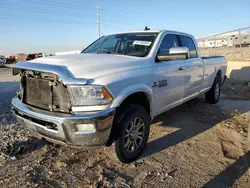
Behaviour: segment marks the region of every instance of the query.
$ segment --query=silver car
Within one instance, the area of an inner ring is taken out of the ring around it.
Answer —
[[[6,64],[6,58],[2,55],[0,55],[0,64]]]

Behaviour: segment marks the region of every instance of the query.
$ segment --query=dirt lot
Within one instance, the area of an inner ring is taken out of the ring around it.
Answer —
[[[12,76],[9,68],[0,68],[0,187],[125,187],[231,187],[250,187],[250,154],[247,150],[246,143],[248,126],[250,122],[250,91],[246,84],[227,82],[224,87],[221,101],[215,105],[206,104],[203,97],[193,100],[159,116],[154,120],[151,126],[150,140],[142,157],[132,164],[122,164],[109,158],[104,148],[98,149],[73,149],[56,145],[32,138],[29,133],[21,125],[17,125],[10,114],[10,103],[19,84]]]

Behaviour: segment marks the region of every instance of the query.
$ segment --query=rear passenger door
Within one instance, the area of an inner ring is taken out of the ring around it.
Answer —
[[[203,80],[203,62],[201,58],[199,56],[198,58],[198,53],[194,42],[192,38],[188,36],[183,35],[179,35],[177,36],[180,47],[187,47],[189,50],[190,55],[189,59],[185,60],[184,60],[186,67],[186,69],[181,71],[185,72],[187,75],[191,75],[190,76],[189,80],[185,80],[185,89],[184,98],[191,98],[199,93],[201,89]]]

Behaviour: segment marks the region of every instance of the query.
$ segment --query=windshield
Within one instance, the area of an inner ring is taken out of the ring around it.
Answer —
[[[105,36],[99,39],[93,43],[82,52],[84,53],[98,53],[117,54],[140,57],[144,57],[148,55],[155,40],[158,34],[159,33],[147,33],[143,32],[145,33],[135,33],[117,34],[113,35]]]

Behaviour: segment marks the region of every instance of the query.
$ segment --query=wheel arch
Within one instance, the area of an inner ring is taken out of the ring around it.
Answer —
[[[153,94],[152,90],[149,86],[143,85],[132,85],[134,86],[129,86],[129,87],[120,92],[113,102],[111,106],[111,108],[118,108],[122,105],[128,101],[134,101],[130,99],[133,98],[137,98],[138,100],[138,96],[142,96],[142,100],[146,100],[147,104],[143,105],[149,113],[150,117],[152,118],[154,110],[153,98]],[[134,104],[139,104],[140,104],[141,100],[139,100],[139,103],[138,102]]]
[[[118,128],[116,124],[117,120],[121,114],[122,113],[126,113],[125,110],[126,105],[133,104],[139,104],[143,106],[149,114],[150,120],[154,117],[152,116],[153,112],[153,94],[151,88],[146,86],[141,85],[137,85],[135,86],[131,86],[122,91],[116,98],[113,102],[111,106],[111,108],[116,108],[116,112],[113,124],[111,131],[110,136],[106,145],[106,146],[110,146],[117,138],[117,134]]]

